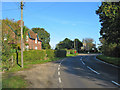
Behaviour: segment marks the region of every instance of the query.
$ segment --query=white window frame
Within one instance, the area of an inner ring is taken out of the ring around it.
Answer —
[[[37,45],[37,39],[36,37],[35,42]]]
[[[28,41],[28,36],[26,36],[26,41]]]
[[[37,50],[37,46],[35,46],[35,50]]]

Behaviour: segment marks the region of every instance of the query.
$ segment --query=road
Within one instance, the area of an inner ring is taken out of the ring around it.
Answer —
[[[65,58],[61,60],[47,63],[43,64],[39,64],[33,67],[32,69],[18,72],[20,76],[20,74],[24,76],[26,80],[30,83],[30,86],[28,88],[63,88],[116,88],[120,85],[118,80],[119,80],[118,76],[120,76],[120,74],[117,72],[120,72],[120,68],[115,67],[108,64],[104,63],[94,57],[96,57],[96,55],[90,54],[87,55],[81,55],[73,57]]]
[[[61,86],[61,88],[106,88],[106,87],[110,88],[117,87],[119,86],[118,75],[118,71],[120,71],[120,69],[104,63],[99,61],[99,60],[96,59],[96,55],[84,55],[73,57],[72,57],[64,59],[65,60],[60,61],[60,64],[58,66],[58,74],[59,78],[58,80]]]

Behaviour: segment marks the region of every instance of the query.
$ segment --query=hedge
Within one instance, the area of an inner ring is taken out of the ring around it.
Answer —
[[[66,50],[53,50],[49,49],[47,50],[34,50],[24,51],[23,54],[23,59],[26,61],[37,60],[41,60],[52,59],[56,57],[66,57]],[[18,60],[21,60],[21,52],[19,52],[18,55]],[[17,57],[17,56],[16,55],[16,57]]]
[[[44,50],[31,50],[27,51],[24,51],[23,54],[23,58],[25,61],[38,60],[44,60],[46,56],[46,51]],[[18,53],[18,59],[21,60],[21,53]]]
[[[66,50],[55,50],[55,56],[58,57],[66,57]]]
[[[56,56],[55,55],[54,50],[48,49],[47,48],[46,53],[47,58],[52,59]]]

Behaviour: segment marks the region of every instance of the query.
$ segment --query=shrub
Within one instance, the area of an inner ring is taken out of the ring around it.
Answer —
[[[49,59],[53,59],[55,56],[54,50],[48,49],[46,51],[47,56]]]
[[[46,53],[45,50],[31,50],[27,51],[24,51],[23,54],[23,58],[25,61],[29,61],[34,60],[32,61],[37,60],[44,60],[46,56],[45,57]],[[18,59],[21,60],[21,53],[18,54]]]
[[[55,50],[55,56],[58,57],[66,57],[66,50]]]

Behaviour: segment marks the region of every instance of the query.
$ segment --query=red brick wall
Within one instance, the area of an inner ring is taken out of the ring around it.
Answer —
[[[42,49],[41,46],[42,43],[41,42],[37,40],[37,43],[34,42],[36,41],[29,38],[28,39],[28,43],[27,41],[25,42],[29,44],[29,49],[35,49],[36,46],[37,48],[37,50],[41,50]],[[36,36],[36,38],[37,38],[37,37]],[[41,43],[38,43],[39,42]]]

